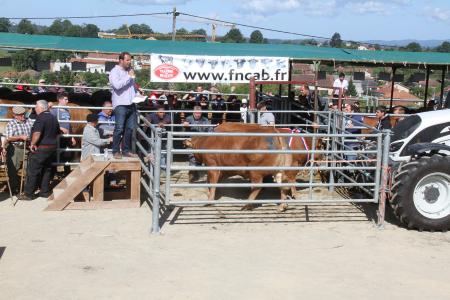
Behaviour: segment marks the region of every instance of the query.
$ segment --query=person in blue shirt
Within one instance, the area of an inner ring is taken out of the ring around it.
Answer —
[[[70,122],[71,118],[69,110],[65,108],[52,108],[50,111],[51,114],[56,117],[58,121],[60,126],[60,130],[62,134],[72,134],[72,127]],[[68,148],[72,147],[76,145],[76,141],[74,137],[66,137],[60,136],[60,148]],[[69,101],[67,92],[62,92],[57,94],[58,106],[68,106]],[[73,157],[73,152],[66,151],[59,154],[60,162],[70,162]],[[70,166],[64,166],[64,173],[66,177],[71,171]]]
[[[103,107],[102,111],[98,113],[98,122],[97,129],[99,130],[100,136],[101,138],[105,138],[112,137],[113,135],[114,130],[115,126],[115,117],[113,113],[112,102],[110,101],[105,101],[102,106]]]

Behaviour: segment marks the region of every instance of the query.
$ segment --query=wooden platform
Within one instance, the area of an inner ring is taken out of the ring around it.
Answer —
[[[51,202],[45,210],[82,209],[137,207],[140,205],[140,187],[141,167],[139,158],[131,158],[113,159],[105,160],[103,156],[92,156],[85,160],[65,178],[53,189],[53,193],[50,197]],[[111,191],[105,192],[105,172],[114,170],[126,175],[126,190],[115,192]],[[90,193],[84,192],[86,187],[90,187]],[[85,201],[75,201],[80,198]]]

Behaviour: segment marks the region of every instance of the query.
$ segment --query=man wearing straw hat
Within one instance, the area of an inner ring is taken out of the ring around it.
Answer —
[[[31,132],[32,124],[31,120],[25,117],[25,108],[16,105],[12,110],[14,115],[14,118],[8,122],[5,135],[8,143],[6,159],[7,159],[8,176],[9,176],[12,193],[17,194],[19,190],[19,184],[20,182],[18,172],[21,166],[24,162],[26,141],[29,140]]]

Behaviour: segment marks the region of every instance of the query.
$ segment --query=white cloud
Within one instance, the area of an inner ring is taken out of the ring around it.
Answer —
[[[191,0],[115,0],[118,2],[126,4],[137,5],[169,5],[184,4],[190,1]]]
[[[390,13],[392,10],[401,8],[412,4],[412,0],[332,0],[274,0],[248,0],[239,4],[237,8],[240,14],[250,14],[254,20],[258,15],[264,17],[280,13],[296,11],[299,11],[306,15],[313,16],[324,17],[341,14],[344,12],[348,12],[360,14],[380,14],[384,15]]]
[[[359,14],[372,14],[370,13],[379,14],[386,14],[387,12],[387,8],[385,4],[379,1],[365,1],[361,3],[362,2],[355,1],[351,1],[345,6],[347,7],[352,11]]]
[[[429,19],[433,20],[437,20],[445,22],[450,22],[450,9],[444,9],[436,7],[426,7],[424,11],[424,13]]]

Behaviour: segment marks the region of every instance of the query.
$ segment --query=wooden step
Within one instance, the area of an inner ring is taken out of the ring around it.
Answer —
[[[90,160],[89,165],[89,169],[84,169],[81,175],[77,176],[73,175],[72,173],[77,174],[77,169],[81,174],[81,167],[86,168],[86,160],[81,164],[59,184],[53,189],[54,200],[45,210],[61,210],[65,208],[68,204],[74,200],[76,196],[82,192],[86,186],[87,186],[98,176],[99,176],[110,163],[107,161],[96,161]]]

